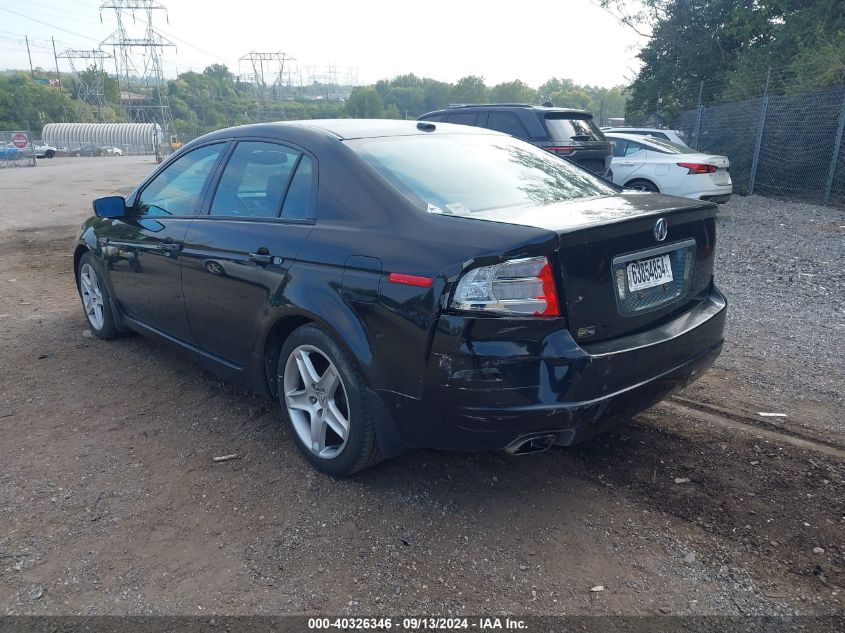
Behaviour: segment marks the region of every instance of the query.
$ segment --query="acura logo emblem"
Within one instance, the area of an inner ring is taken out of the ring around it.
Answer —
[[[658,242],[662,242],[667,237],[668,229],[667,221],[663,218],[659,218],[655,223],[654,227],[653,232],[655,238]]]

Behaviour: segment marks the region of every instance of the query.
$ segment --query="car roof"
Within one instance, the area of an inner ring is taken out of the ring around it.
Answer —
[[[531,110],[543,113],[558,113],[575,115],[580,116],[593,117],[592,113],[586,110],[572,108],[551,106],[540,106],[528,104],[514,103],[492,103],[488,104],[451,104],[445,108],[430,111],[422,115],[423,116],[467,110]]]
[[[331,136],[341,140],[395,136],[424,135],[438,132],[443,133],[478,134],[501,134],[492,130],[462,125],[434,122],[424,124],[436,126],[433,131],[421,128],[419,122],[414,120],[366,119],[318,119],[256,124],[229,128],[212,133],[216,136],[246,136],[255,135],[284,136],[295,129]]]

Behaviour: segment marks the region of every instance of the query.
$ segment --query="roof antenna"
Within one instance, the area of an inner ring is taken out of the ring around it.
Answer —
[[[546,101],[541,105],[544,107],[554,107],[554,104],[550,101]]]

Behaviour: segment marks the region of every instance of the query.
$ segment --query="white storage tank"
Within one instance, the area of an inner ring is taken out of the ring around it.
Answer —
[[[70,151],[94,147],[119,148],[123,154],[155,154],[156,146],[163,147],[167,141],[160,126],[154,123],[49,123],[43,127],[42,138],[46,143],[58,148],[66,148]]]

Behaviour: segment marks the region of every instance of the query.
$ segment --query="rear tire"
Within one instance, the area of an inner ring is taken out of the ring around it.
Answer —
[[[627,183],[625,187],[632,189],[641,191],[654,192],[660,193],[659,188],[652,182],[648,180],[642,179],[636,179],[638,180],[633,180]]]
[[[292,432],[295,441],[307,460],[319,471],[337,477],[346,476],[372,466],[381,461],[365,381],[353,358],[323,329],[313,323],[296,329],[286,340],[280,351],[277,371],[279,399],[283,416]]]
[[[94,257],[90,252],[85,252],[80,259],[76,275],[77,284],[80,296],[89,326],[93,335],[100,339],[109,340],[119,337],[121,333],[117,325],[112,308],[109,293],[103,277],[99,270]]]

